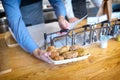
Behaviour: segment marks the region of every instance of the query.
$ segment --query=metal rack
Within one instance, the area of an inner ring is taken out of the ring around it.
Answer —
[[[45,49],[49,46],[61,47],[67,45],[73,45],[78,44],[83,45],[87,45],[97,42],[99,42],[102,35],[105,35],[110,37],[111,38],[115,37],[120,29],[120,20],[116,20],[114,21],[110,21],[112,22],[106,21],[96,24],[92,25],[86,25],[76,28],[69,30],[63,30],[51,33],[50,34],[44,33],[44,49]],[[64,33],[65,31],[65,34],[59,35],[57,34],[60,33]],[[96,25],[100,25],[100,27],[96,27]]]

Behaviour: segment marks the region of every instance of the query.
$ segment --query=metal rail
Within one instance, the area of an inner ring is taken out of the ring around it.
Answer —
[[[64,30],[51,33],[47,34],[48,33],[44,33],[44,42],[45,40],[44,45],[45,43],[44,47],[45,49],[49,46],[54,46],[59,47],[67,45],[72,45],[79,44],[84,45],[91,44],[95,42],[99,42],[102,35],[111,36],[111,37],[115,37],[115,36],[118,32],[120,29],[120,20],[114,20],[116,21],[110,21],[112,22],[107,21],[104,21],[104,22],[92,25],[86,25],[76,28],[69,30]],[[62,33],[64,32],[66,33],[61,35],[57,35],[55,34]],[[100,24],[100,27],[94,27],[99,24]],[[114,22],[114,24],[111,25],[111,23],[112,23]],[[75,31],[78,30],[77,32]]]

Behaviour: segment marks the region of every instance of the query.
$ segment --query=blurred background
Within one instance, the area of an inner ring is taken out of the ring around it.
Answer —
[[[56,17],[53,10],[48,1],[49,0],[43,0],[43,8],[45,20],[46,24],[47,23],[54,21],[56,21]],[[94,12],[97,12],[97,8],[95,8],[95,7],[91,1],[92,0],[86,0],[87,5],[86,5],[89,10],[88,11],[88,12],[90,16],[94,16],[96,13]],[[1,0],[0,1],[0,18],[5,17],[4,9],[3,9],[2,5]]]

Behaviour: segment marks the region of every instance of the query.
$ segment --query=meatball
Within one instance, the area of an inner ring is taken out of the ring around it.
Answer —
[[[71,51],[63,53],[63,57],[66,59],[74,58],[78,56],[78,52],[74,51]]]
[[[64,60],[64,57],[62,56],[57,56],[53,59],[56,60]]]
[[[50,46],[47,48],[47,52],[55,52],[57,50],[54,46]]]
[[[78,56],[82,56],[87,55],[87,52],[86,54],[85,49],[81,48],[80,48],[76,50],[78,52]]]
[[[59,53],[61,54],[65,52],[69,51],[70,46],[64,46],[59,49],[58,50]]]
[[[75,45],[74,45],[70,47],[71,52],[72,50],[76,50],[81,47],[80,46],[79,44]]]
[[[51,55],[50,56],[52,59],[56,57],[57,56],[59,56],[59,53],[57,52],[51,52]]]

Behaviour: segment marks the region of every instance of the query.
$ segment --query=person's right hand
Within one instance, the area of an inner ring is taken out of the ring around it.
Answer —
[[[37,50],[36,48],[32,54],[34,56],[39,59],[49,63],[52,63],[50,59],[48,58],[50,54],[50,52],[48,52],[41,50],[38,48]]]
[[[64,29],[69,29],[70,24],[69,23],[64,17],[65,16],[59,16],[58,21],[59,25],[62,31]]]

